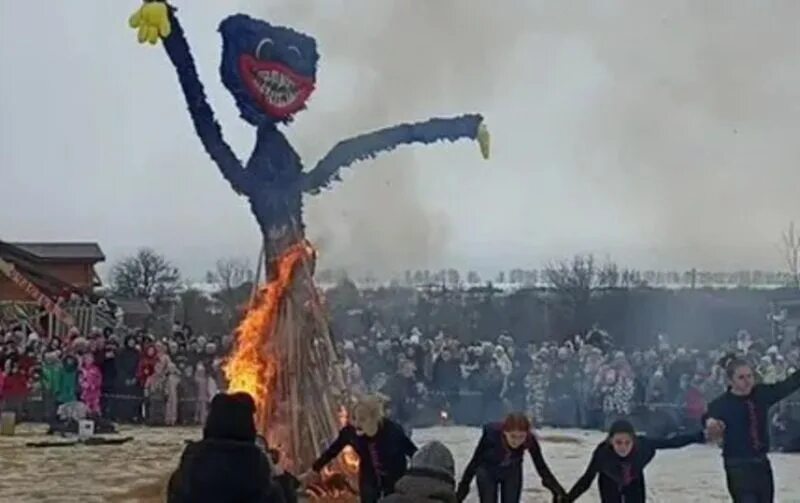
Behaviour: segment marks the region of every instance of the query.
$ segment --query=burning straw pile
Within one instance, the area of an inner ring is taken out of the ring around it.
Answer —
[[[257,429],[268,439],[270,446],[282,452],[283,467],[297,474],[307,470],[325,447],[336,436],[341,425],[347,418],[343,405],[346,401],[344,383],[318,292],[313,282],[314,250],[308,242],[303,240],[287,248],[267,265],[267,282],[254,296],[249,310],[237,329],[235,347],[224,368],[231,392],[247,392],[254,397],[257,407]],[[357,457],[350,451],[343,454],[340,466],[342,472],[352,476],[357,466]],[[335,478],[329,481],[332,490],[346,494],[348,490]],[[328,495],[323,500],[332,501]]]

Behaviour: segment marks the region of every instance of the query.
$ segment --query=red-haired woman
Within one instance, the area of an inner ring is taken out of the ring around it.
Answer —
[[[531,423],[524,415],[515,413],[508,415],[502,423],[493,423],[484,426],[482,436],[470,461],[465,469],[457,489],[457,500],[462,503],[468,494],[472,480],[476,477],[480,503],[496,503],[500,494],[499,501],[503,503],[518,503],[521,497],[522,485],[522,462],[525,452],[529,452],[543,485],[554,495],[554,501],[559,501],[567,495],[552,473],[544,460],[540,446],[531,430]]]

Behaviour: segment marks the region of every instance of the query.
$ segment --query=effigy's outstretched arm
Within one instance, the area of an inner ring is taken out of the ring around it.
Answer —
[[[172,6],[167,5],[168,24],[163,39],[165,49],[178,75],[179,80],[194,127],[203,144],[204,148],[236,192],[242,194],[248,193],[250,176],[231,148],[224,140],[219,123],[215,119],[213,110],[207,100],[203,85],[198,76],[196,66],[183,30]],[[141,10],[131,18],[131,26],[137,26],[137,16],[144,17]],[[166,3],[159,0],[155,2],[146,2],[144,9],[149,8],[147,4]],[[150,38],[151,44],[156,41]],[[144,41],[140,33],[140,41]]]
[[[477,113],[454,118],[437,118],[418,123],[398,125],[341,141],[318,162],[314,169],[304,175],[302,191],[314,194],[328,187],[334,181],[339,179],[339,170],[356,162],[374,157],[380,153],[390,151],[402,145],[417,143],[429,144],[439,141],[455,141],[461,139],[479,140],[484,157],[488,159],[488,132],[483,124],[483,117]]]

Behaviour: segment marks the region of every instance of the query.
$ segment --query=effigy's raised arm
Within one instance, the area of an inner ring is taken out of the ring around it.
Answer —
[[[423,122],[397,125],[341,141],[318,162],[314,169],[304,175],[303,192],[315,194],[328,187],[334,181],[338,180],[341,168],[349,166],[356,162],[372,158],[383,152],[388,152],[402,145],[408,145],[416,143],[431,144],[440,141],[455,141],[463,139],[471,139],[479,142],[484,159],[489,157],[489,134],[483,122],[483,117],[477,113],[453,118],[436,118]]]
[[[237,193],[244,194],[248,192],[249,182],[249,175],[231,148],[224,140],[220,126],[208,101],[186,38],[175,12],[175,8],[160,0],[146,1],[143,6],[132,15],[129,21],[130,27],[138,29],[138,38],[141,43],[148,42],[153,45],[161,38],[168,56],[176,71],[194,127],[206,151],[219,168],[224,177]]]

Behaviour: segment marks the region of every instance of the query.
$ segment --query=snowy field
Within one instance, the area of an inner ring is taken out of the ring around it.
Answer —
[[[195,428],[123,428],[122,434],[135,437],[134,441],[121,446],[34,448],[25,447],[26,442],[46,440],[43,427],[22,425],[16,437],[0,437],[0,502],[18,503],[37,502],[51,503],[138,501],[124,496],[137,489],[155,483],[176,465],[185,439],[197,439],[201,433]],[[660,452],[646,472],[650,503],[700,503],[729,501],[725,489],[719,449],[707,446],[691,446],[681,450]],[[571,485],[583,471],[594,447],[602,437],[599,433],[576,430],[543,430],[540,435],[553,440],[543,442],[545,457],[558,478],[566,486]],[[473,428],[441,427],[414,431],[414,439],[420,445],[432,439],[441,440],[451,448],[457,461],[457,470],[461,470],[471,455],[480,431]],[[777,484],[777,502],[782,503],[800,503],[800,455],[773,454],[772,458]],[[549,495],[542,489],[531,462],[525,464],[526,481],[523,501],[550,503]],[[580,502],[598,502],[595,486]],[[468,501],[477,502],[474,493]]]

